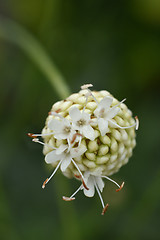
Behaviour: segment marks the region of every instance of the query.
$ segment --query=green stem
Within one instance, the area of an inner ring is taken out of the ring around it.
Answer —
[[[56,91],[58,94],[60,98],[65,98],[70,95],[70,91],[69,88],[60,72],[52,61],[43,47],[30,33],[17,23],[12,20],[0,17],[0,38],[2,38],[15,44],[23,50],[34,62],[45,75],[50,82],[52,86]]]

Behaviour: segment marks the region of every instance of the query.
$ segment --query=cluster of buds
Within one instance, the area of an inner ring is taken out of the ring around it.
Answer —
[[[132,154],[132,151],[136,144],[135,137],[135,128],[137,131],[139,123],[137,117],[133,118],[131,112],[124,103],[125,99],[120,102],[116,99],[107,91],[91,91],[92,84],[82,85],[80,92],[73,94],[66,99],[58,102],[53,105],[41,134],[33,134],[29,133],[28,135],[33,138],[32,140],[43,145],[43,151],[46,163],[51,164],[54,168],[54,170],[50,177],[45,180],[42,186],[43,189],[59,168],[64,175],[70,178],[74,177],[81,181],[80,187],[69,197],[62,196],[64,201],[73,201],[78,191],[82,190],[87,197],[93,197],[96,190],[100,198],[103,207],[102,214],[103,216],[109,205],[104,203],[101,193],[102,193],[104,186],[104,181],[101,179],[106,179],[114,183],[119,188],[115,191],[120,191],[124,184],[124,182],[120,185],[112,179],[109,176],[118,171],[121,166],[127,163]],[[42,141],[38,140],[40,136],[44,140]]]

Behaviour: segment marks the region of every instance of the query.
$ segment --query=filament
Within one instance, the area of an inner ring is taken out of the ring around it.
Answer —
[[[100,192],[97,185],[95,180],[94,179],[94,184],[96,188],[98,194],[102,204],[103,210],[105,207],[105,206]]]
[[[43,190],[45,187],[45,186],[51,179],[54,175],[58,169],[60,165],[62,162],[62,160],[61,160],[56,167],[50,177],[45,180],[42,186]]]

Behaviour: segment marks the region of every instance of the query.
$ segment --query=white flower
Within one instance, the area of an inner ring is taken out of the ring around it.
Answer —
[[[101,101],[98,105],[94,112],[94,114],[98,119],[98,126],[102,136],[103,136],[107,133],[108,129],[108,122],[117,115],[121,108],[115,107],[110,108],[111,104],[112,104],[113,98],[108,96],[101,100]]]
[[[64,118],[65,119],[59,120],[55,119],[51,119],[48,124],[49,129],[53,131],[54,133],[54,137],[59,140],[63,139],[67,139],[69,141],[70,138],[72,138],[72,136],[76,133],[74,129],[73,131],[72,125],[71,125],[69,120]]]
[[[86,188],[83,189],[84,193],[87,197],[93,197],[95,193],[95,188],[97,189],[98,187],[98,191],[99,189],[101,193],[102,192],[104,187],[104,183],[101,177],[99,176],[93,175],[95,174],[88,171],[86,173],[85,171],[84,178],[88,188],[90,189],[88,190],[84,189]]]
[[[45,157],[45,159],[46,163],[51,164],[55,162],[60,160],[61,164],[61,171],[64,172],[69,165],[75,156],[76,157],[77,157],[81,155],[87,150],[85,146],[83,145],[80,146],[80,147],[68,149],[68,145],[61,144],[61,146],[55,150],[52,151],[48,153]]]
[[[95,134],[93,129],[90,124],[91,119],[90,118],[90,114],[83,112],[85,111],[79,112],[81,111],[77,108],[76,107],[72,108],[69,112],[69,114],[72,120],[72,124],[74,129],[77,130],[88,139],[92,140],[92,142],[95,138]]]
[[[84,145],[80,145],[79,147],[73,148],[69,148],[69,146],[64,144],[60,144],[62,145],[58,148],[54,150],[53,150],[46,155],[45,158],[46,163],[51,164],[55,162],[59,161],[59,162],[55,169],[49,178],[47,178],[44,182],[42,186],[43,189],[45,186],[50,180],[54,175],[60,166],[62,172],[64,172],[70,164],[72,162],[77,169],[82,179],[83,184],[86,189],[88,189],[85,183],[84,178],[78,166],[73,159],[73,158],[81,156],[87,149]]]
[[[115,181],[108,177],[102,175],[102,171],[98,169],[98,170],[93,172],[87,171],[85,172],[84,176],[84,180],[87,185],[87,186],[89,189],[88,190],[84,188],[85,187],[81,184],[79,188],[70,196],[72,197],[67,197],[63,196],[63,200],[68,201],[76,200],[74,196],[77,195],[75,194],[81,190],[84,192],[85,196],[89,197],[93,197],[95,193],[95,188],[98,194],[103,208],[102,213],[103,216],[105,212],[106,212],[109,205],[108,202],[105,206],[101,193],[103,192],[104,184],[102,178],[105,178],[112,182],[119,187],[118,188],[117,190],[116,188],[116,192],[120,191],[123,187],[124,185],[124,181],[121,185],[121,186],[115,182]]]

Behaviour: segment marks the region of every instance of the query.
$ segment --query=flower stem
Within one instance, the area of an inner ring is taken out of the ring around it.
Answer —
[[[43,47],[34,36],[33,36],[25,29],[20,25],[12,20],[2,17],[0,17],[0,38],[4,39],[16,45],[24,51],[34,62],[48,79],[60,98],[65,98],[70,95],[70,91],[68,86],[65,81],[64,78]]]

